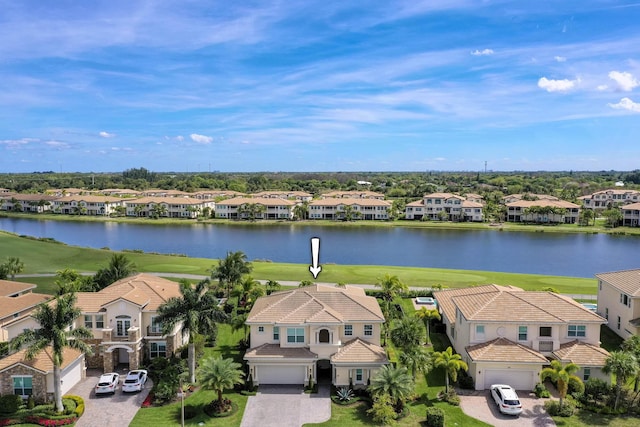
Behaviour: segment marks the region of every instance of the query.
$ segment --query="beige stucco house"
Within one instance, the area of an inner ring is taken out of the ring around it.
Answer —
[[[250,326],[250,347],[246,352],[244,358],[248,363],[251,376],[255,384],[307,384],[311,377],[314,382],[329,381],[338,386],[351,384],[355,387],[365,387],[370,379],[380,367],[388,363],[386,352],[380,345],[380,334],[384,317],[375,298],[367,296],[363,289],[349,286],[342,288],[317,284],[292,290],[278,292],[258,299],[249,314],[246,324]]]
[[[309,210],[309,219],[318,219],[341,220],[346,218],[347,206],[351,209],[353,215],[351,219],[366,220],[389,220],[389,212],[392,206],[391,202],[374,198],[334,198],[328,197],[322,199],[311,201],[308,206]]]
[[[243,211],[243,206],[254,204],[264,206],[264,213],[259,214],[255,219],[293,219],[293,209],[296,205],[296,201],[275,197],[233,197],[233,198],[220,201],[216,204],[215,211],[216,218],[237,219],[245,219],[249,218],[249,213]]]
[[[405,218],[411,220],[420,220],[425,219],[436,220],[440,220],[443,213],[446,213],[446,220],[453,221],[470,221],[479,222],[483,220],[483,209],[484,205],[480,202],[473,200],[469,200],[462,196],[449,193],[433,193],[424,195],[422,199],[407,204],[405,208]]]
[[[540,200],[520,200],[512,202],[506,204],[507,210],[507,215],[506,220],[509,222],[524,222],[547,223],[557,223],[574,224],[579,221],[580,211],[580,206],[571,202],[559,200],[538,199]],[[535,212],[532,208],[539,208],[541,209],[548,208],[549,212]],[[561,209],[565,213],[553,213],[550,209]]]
[[[627,270],[595,274],[598,280],[597,307],[598,313],[608,320],[609,328],[624,339],[634,335],[640,335],[640,269],[635,269],[631,270]]]
[[[94,352],[93,356],[87,356],[86,363],[87,367],[101,369],[105,372],[111,372],[116,367],[138,369],[144,358],[167,357],[183,344],[183,338],[178,326],[169,336],[162,333],[161,326],[155,319],[159,306],[171,298],[181,296],[178,283],[152,275],[142,273],[120,280],[97,292],[78,292],[76,305],[83,313],[76,322],[93,332],[93,339],[87,340]],[[27,328],[37,328],[39,324],[30,316],[24,316],[5,326],[9,340],[13,338]]]
[[[8,341],[8,334],[4,326],[19,318],[27,315],[37,307],[41,303],[53,297],[51,295],[31,292],[36,288],[35,284],[25,283],[7,280],[0,280],[0,342]]]
[[[601,370],[608,353],[600,347],[600,327],[606,320],[569,298],[555,293],[523,291],[519,288],[494,285],[438,291],[434,292],[447,334],[455,350],[469,365],[469,375],[473,377],[476,390],[487,389],[491,384],[500,383],[509,384],[519,390],[531,390],[539,380],[540,371],[553,359],[576,363],[582,368],[576,375],[583,379],[597,377],[608,381],[609,377],[603,374]]]

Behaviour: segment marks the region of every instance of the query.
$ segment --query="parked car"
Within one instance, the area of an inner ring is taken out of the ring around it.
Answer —
[[[522,412],[522,405],[515,390],[511,386],[502,384],[495,384],[490,387],[492,397],[501,413],[506,414],[519,416]]]
[[[108,393],[115,394],[119,381],[119,377],[120,377],[118,373],[105,373],[101,375],[95,388],[95,395]]]
[[[147,380],[147,370],[132,370],[134,371],[129,371],[122,385],[122,392],[130,392],[141,391],[144,387]]]

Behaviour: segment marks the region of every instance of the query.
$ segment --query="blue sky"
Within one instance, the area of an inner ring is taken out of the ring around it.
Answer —
[[[632,170],[640,166],[640,2],[603,0],[525,1],[405,0],[385,1],[212,1],[78,1],[0,0],[0,172],[62,171],[108,172],[140,167],[155,171],[364,171],[483,170],[485,160],[490,170]]]

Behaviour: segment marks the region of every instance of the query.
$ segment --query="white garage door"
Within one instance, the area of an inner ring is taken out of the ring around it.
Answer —
[[[268,365],[258,365],[258,378],[260,384],[304,384],[305,379],[306,367],[302,366],[290,366]]]
[[[83,368],[82,361],[82,357],[66,368],[61,377],[62,383],[61,391],[63,395],[68,391],[82,379],[82,372]]]
[[[535,384],[532,384],[532,380],[535,373],[531,371],[498,370],[485,370],[485,389],[489,389],[492,384],[507,384],[517,390],[532,390]]]

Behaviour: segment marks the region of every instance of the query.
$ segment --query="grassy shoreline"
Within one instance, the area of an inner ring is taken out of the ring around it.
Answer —
[[[454,270],[412,267],[324,264],[317,281],[322,282],[341,282],[357,284],[373,284],[386,273],[396,275],[409,286],[428,287],[439,285],[452,288],[473,286],[491,283],[517,286],[527,290],[540,290],[550,286],[565,294],[597,294],[597,281],[593,278],[585,278],[467,270]],[[108,264],[109,259],[114,252],[106,249],[94,249],[23,237],[8,232],[0,231],[0,261],[11,256],[20,258],[25,264],[24,274],[51,274],[63,269],[68,268],[83,272],[94,272]],[[216,259],[176,256],[135,252],[123,252],[136,264],[139,272],[178,273],[200,275],[208,275],[212,266],[217,263]],[[252,275],[255,279],[287,281],[312,280],[307,264],[279,263],[253,261],[254,269]],[[39,278],[35,281],[30,278],[24,281],[37,282],[44,287],[50,286],[53,282],[52,278]]]
[[[82,222],[106,222],[129,223],[144,225],[175,225],[188,226],[198,224],[234,226],[309,226],[352,227],[394,227],[447,230],[483,230],[517,232],[534,232],[604,234],[640,236],[640,227],[625,227],[609,228],[605,227],[603,221],[598,221],[596,225],[584,227],[574,224],[559,224],[555,225],[508,223],[493,224],[484,222],[480,223],[465,222],[465,223],[430,221],[399,220],[391,221],[358,221],[348,222],[329,220],[311,220],[297,221],[275,220],[244,221],[224,219],[200,219],[162,218],[158,219],[127,217],[108,217],[80,215],[42,214],[2,212],[0,218],[19,218],[39,220]]]

